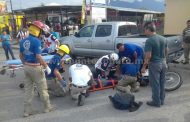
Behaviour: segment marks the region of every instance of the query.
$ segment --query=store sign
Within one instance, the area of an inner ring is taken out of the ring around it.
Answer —
[[[5,0],[0,0],[0,13],[2,13],[6,12],[7,9],[6,2]]]
[[[105,8],[93,7],[92,8],[92,19],[99,19],[97,18],[102,19],[106,19],[106,9]]]

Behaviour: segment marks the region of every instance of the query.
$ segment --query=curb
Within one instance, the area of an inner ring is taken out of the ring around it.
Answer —
[[[180,63],[178,64],[170,63],[168,64],[170,68],[175,68],[179,69],[188,70],[190,71],[190,64],[185,64],[185,65]]]

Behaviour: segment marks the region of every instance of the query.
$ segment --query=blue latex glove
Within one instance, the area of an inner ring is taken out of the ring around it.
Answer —
[[[67,84],[65,80],[61,80],[60,82],[63,87],[66,87]]]

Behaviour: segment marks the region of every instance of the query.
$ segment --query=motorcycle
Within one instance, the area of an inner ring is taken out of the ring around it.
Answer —
[[[177,90],[179,88],[180,88],[183,82],[183,81],[180,74],[178,72],[170,70],[168,66],[165,76],[166,76],[165,89],[165,91],[169,91],[167,92]],[[148,68],[145,73],[144,73],[139,76],[138,77],[138,83],[139,81],[141,85],[144,86],[148,85],[149,81],[148,79],[149,75]]]

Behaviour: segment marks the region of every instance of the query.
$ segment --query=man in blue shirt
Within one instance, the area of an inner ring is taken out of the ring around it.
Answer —
[[[139,46],[135,44],[131,44],[127,43],[127,44],[118,43],[117,46],[118,51],[119,49],[119,56],[120,58],[124,57],[128,57],[131,61],[131,63],[142,64],[143,54],[143,49]]]
[[[42,22],[38,21],[35,21],[29,25],[29,31],[30,35],[26,38],[20,41],[20,58],[24,66],[24,71],[26,78],[24,85],[25,83],[25,88],[24,107],[24,117],[27,117],[31,115],[32,113],[32,108],[31,104],[34,93],[34,84],[36,84],[37,89],[43,102],[44,106],[44,111],[45,113],[49,112],[53,110],[53,108],[50,103],[49,96],[47,89],[47,85],[45,75],[43,68],[45,68],[48,75],[49,74],[51,73],[51,70],[42,58],[41,53],[41,40],[39,40],[39,38],[44,27],[44,25]]]
[[[135,92],[139,90],[139,83],[135,82],[137,81],[137,74],[139,73],[140,67],[142,63],[141,63],[143,60],[143,51],[141,47],[134,44],[125,44],[119,43],[117,44],[117,48],[119,51],[119,56],[121,60],[120,68],[122,75],[122,79],[118,82],[117,89],[121,91],[129,92],[133,91]]]
[[[52,72],[48,75],[47,73],[47,80],[49,93],[53,95],[58,97],[65,96],[66,90],[66,81],[62,78],[61,73],[63,70],[64,72],[64,65],[63,65],[64,63],[62,59],[66,54],[69,54],[70,50],[68,46],[66,45],[61,45],[58,50],[54,56],[50,61],[49,64],[48,64]]]

